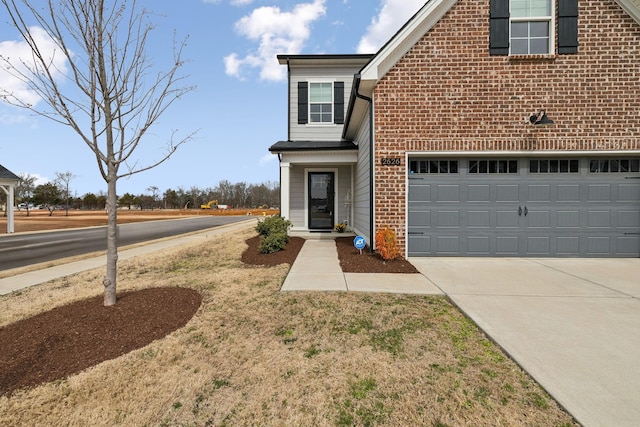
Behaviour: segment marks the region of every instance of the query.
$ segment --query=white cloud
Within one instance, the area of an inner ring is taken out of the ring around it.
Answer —
[[[31,49],[25,41],[19,41],[9,40],[0,42],[0,95],[10,95],[25,103],[36,105],[41,99],[36,93],[28,88],[27,84],[18,77],[14,76],[16,72],[29,76],[31,70],[39,69],[43,66],[34,63]],[[60,53],[58,48],[55,43],[42,28],[33,26],[30,30],[35,42],[45,58],[50,59],[50,68],[55,78],[62,77],[67,71],[67,66],[66,57]],[[7,61],[14,68],[14,72],[7,71]]]
[[[242,78],[247,69],[256,68],[260,70],[260,79],[278,81],[286,79],[286,70],[277,63],[276,54],[295,54],[300,53],[304,44],[311,35],[311,24],[326,14],[325,0],[315,0],[310,3],[302,3],[295,6],[291,12],[282,11],[277,7],[262,7],[254,9],[249,15],[245,16],[235,23],[235,27],[238,33],[250,40],[258,43],[257,49],[242,58],[237,53],[233,53],[224,58],[226,73],[231,76]]]
[[[254,1],[252,0],[230,0],[230,4],[234,6],[241,6],[250,4]],[[221,2],[221,0],[203,0],[204,3],[209,4],[217,4]]]
[[[259,166],[264,166],[273,163],[279,158],[275,155],[270,153],[262,156],[259,160]]]
[[[28,123],[30,120],[28,116],[21,114],[16,114],[12,112],[10,113],[0,110],[0,124],[6,125],[23,124]]]
[[[425,0],[381,0],[381,5],[380,12],[372,21],[368,28],[366,33],[361,39],[357,49],[358,53],[375,53],[425,4]]]

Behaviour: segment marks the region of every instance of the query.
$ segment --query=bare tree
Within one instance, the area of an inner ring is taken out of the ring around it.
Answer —
[[[48,183],[39,185],[34,189],[33,196],[33,201],[42,207],[46,208],[49,212],[49,216],[52,216],[58,205],[61,201],[62,192],[55,183]]]
[[[103,280],[105,307],[116,303],[117,245],[117,201],[116,184],[118,179],[153,168],[168,159],[180,145],[192,139],[193,133],[179,138],[174,130],[167,141],[166,151],[160,157],[141,164],[132,156],[151,127],[173,102],[192,90],[192,86],[182,85],[185,77],[177,74],[183,64],[182,55],[187,40],[173,44],[173,58],[168,71],[156,72],[146,52],[148,37],[153,28],[149,20],[151,14],[146,10],[138,9],[136,1],[116,0],[0,0],[9,15],[11,22],[31,49],[30,60],[0,57],[0,65],[25,84],[27,88],[38,96],[48,108],[38,108],[19,94],[0,88],[0,96],[8,103],[25,108],[72,128],[94,154],[101,174],[108,187],[106,208],[108,215],[107,254],[106,274]],[[43,45],[42,29],[46,33],[47,43],[54,46],[53,52]],[[61,55],[64,60],[64,67],[58,66]]]
[[[69,208],[69,203],[70,193],[69,189],[70,181],[76,177],[72,172],[68,171],[64,172],[55,172],[56,176],[55,183],[59,186],[62,191],[65,202],[65,216],[68,216]]]
[[[159,192],[159,188],[156,186],[150,186],[146,188],[146,191],[150,191],[152,194],[152,199],[151,210],[153,210],[156,206],[158,199]]]
[[[35,189],[35,185],[36,177],[31,175],[27,173],[18,173],[19,180],[16,186],[15,190],[16,194],[16,198],[26,205],[27,212],[27,216],[29,216],[29,208],[31,204],[31,198]],[[18,208],[20,211],[20,204],[18,204]]]

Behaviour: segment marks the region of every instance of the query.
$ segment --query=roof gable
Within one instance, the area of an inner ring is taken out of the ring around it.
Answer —
[[[365,91],[372,88],[411,48],[419,40],[440,21],[443,16],[456,4],[458,0],[428,0],[422,8],[387,42],[361,71],[360,76],[362,81],[361,86]],[[640,0],[615,0],[627,14],[640,24]]]
[[[0,166],[0,179],[3,180],[8,180],[19,181],[20,179],[19,177],[1,165]]]
[[[429,0],[378,52],[362,70],[360,74],[363,81],[371,81],[375,83],[381,79],[432,27],[436,25],[439,21],[453,6],[458,0]]]
[[[362,120],[367,110],[366,101],[367,97],[371,97],[375,86],[404,56],[426,34],[448,13],[459,0],[428,0],[420,10],[387,42],[355,76],[343,133],[343,138],[354,139],[358,130],[358,125]],[[614,0],[633,20],[640,24],[640,0]]]
[[[623,9],[627,13],[637,22],[640,24],[640,0],[615,0]]]

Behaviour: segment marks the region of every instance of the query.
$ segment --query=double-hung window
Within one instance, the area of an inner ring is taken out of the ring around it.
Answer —
[[[297,106],[298,110],[297,119],[298,124],[344,124],[344,105],[345,91],[344,82],[340,81],[328,82],[314,82],[300,81],[297,85],[297,93],[298,97]]]
[[[548,54],[553,51],[553,31],[554,25],[553,0],[510,0],[510,54],[515,55]]]
[[[333,87],[332,83],[309,83],[309,123],[333,123]]]

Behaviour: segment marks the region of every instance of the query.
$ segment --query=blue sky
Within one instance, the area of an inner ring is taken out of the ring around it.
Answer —
[[[184,135],[198,130],[193,140],[179,148],[169,160],[154,169],[118,181],[118,193],[148,194],[147,187],[156,186],[163,192],[169,188],[214,187],[222,180],[258,184],[268,181],[277,182],[279,177],[277,157],[268,152],[268,146],[287,137],[287,110],[286,67],[278,65],[276,54],[335,54],[374,53],[424,4],[425,0],[170,0],[139,0],[140,5],[147,7],[158,15],[153,21],[156,26],[149,44],[149,53],[159,65],[165,60],[171,60],[173,32],[180,39],[189,37],[183,56],[188,62],[182,70],[188,76],[187,83],[198,87],[165,112],[134,154],[140,159],[160,157],[168,136],[174,129]],[[70,171],[77,177],[70,184],[73,195],[106,192],[106,185],[99,173],[93,153],[70,128],[0,102],[0,163],[15,173],[27,173],[37,177],[40,184],[55,179],[55,173]],[[5,24],[8,20],[6,12],[0,9],[0,55],[24,58],[25,46],[18,37],[16,30]],[[26,98],[31,94],[0,72],[0,88],[22,92]]]

